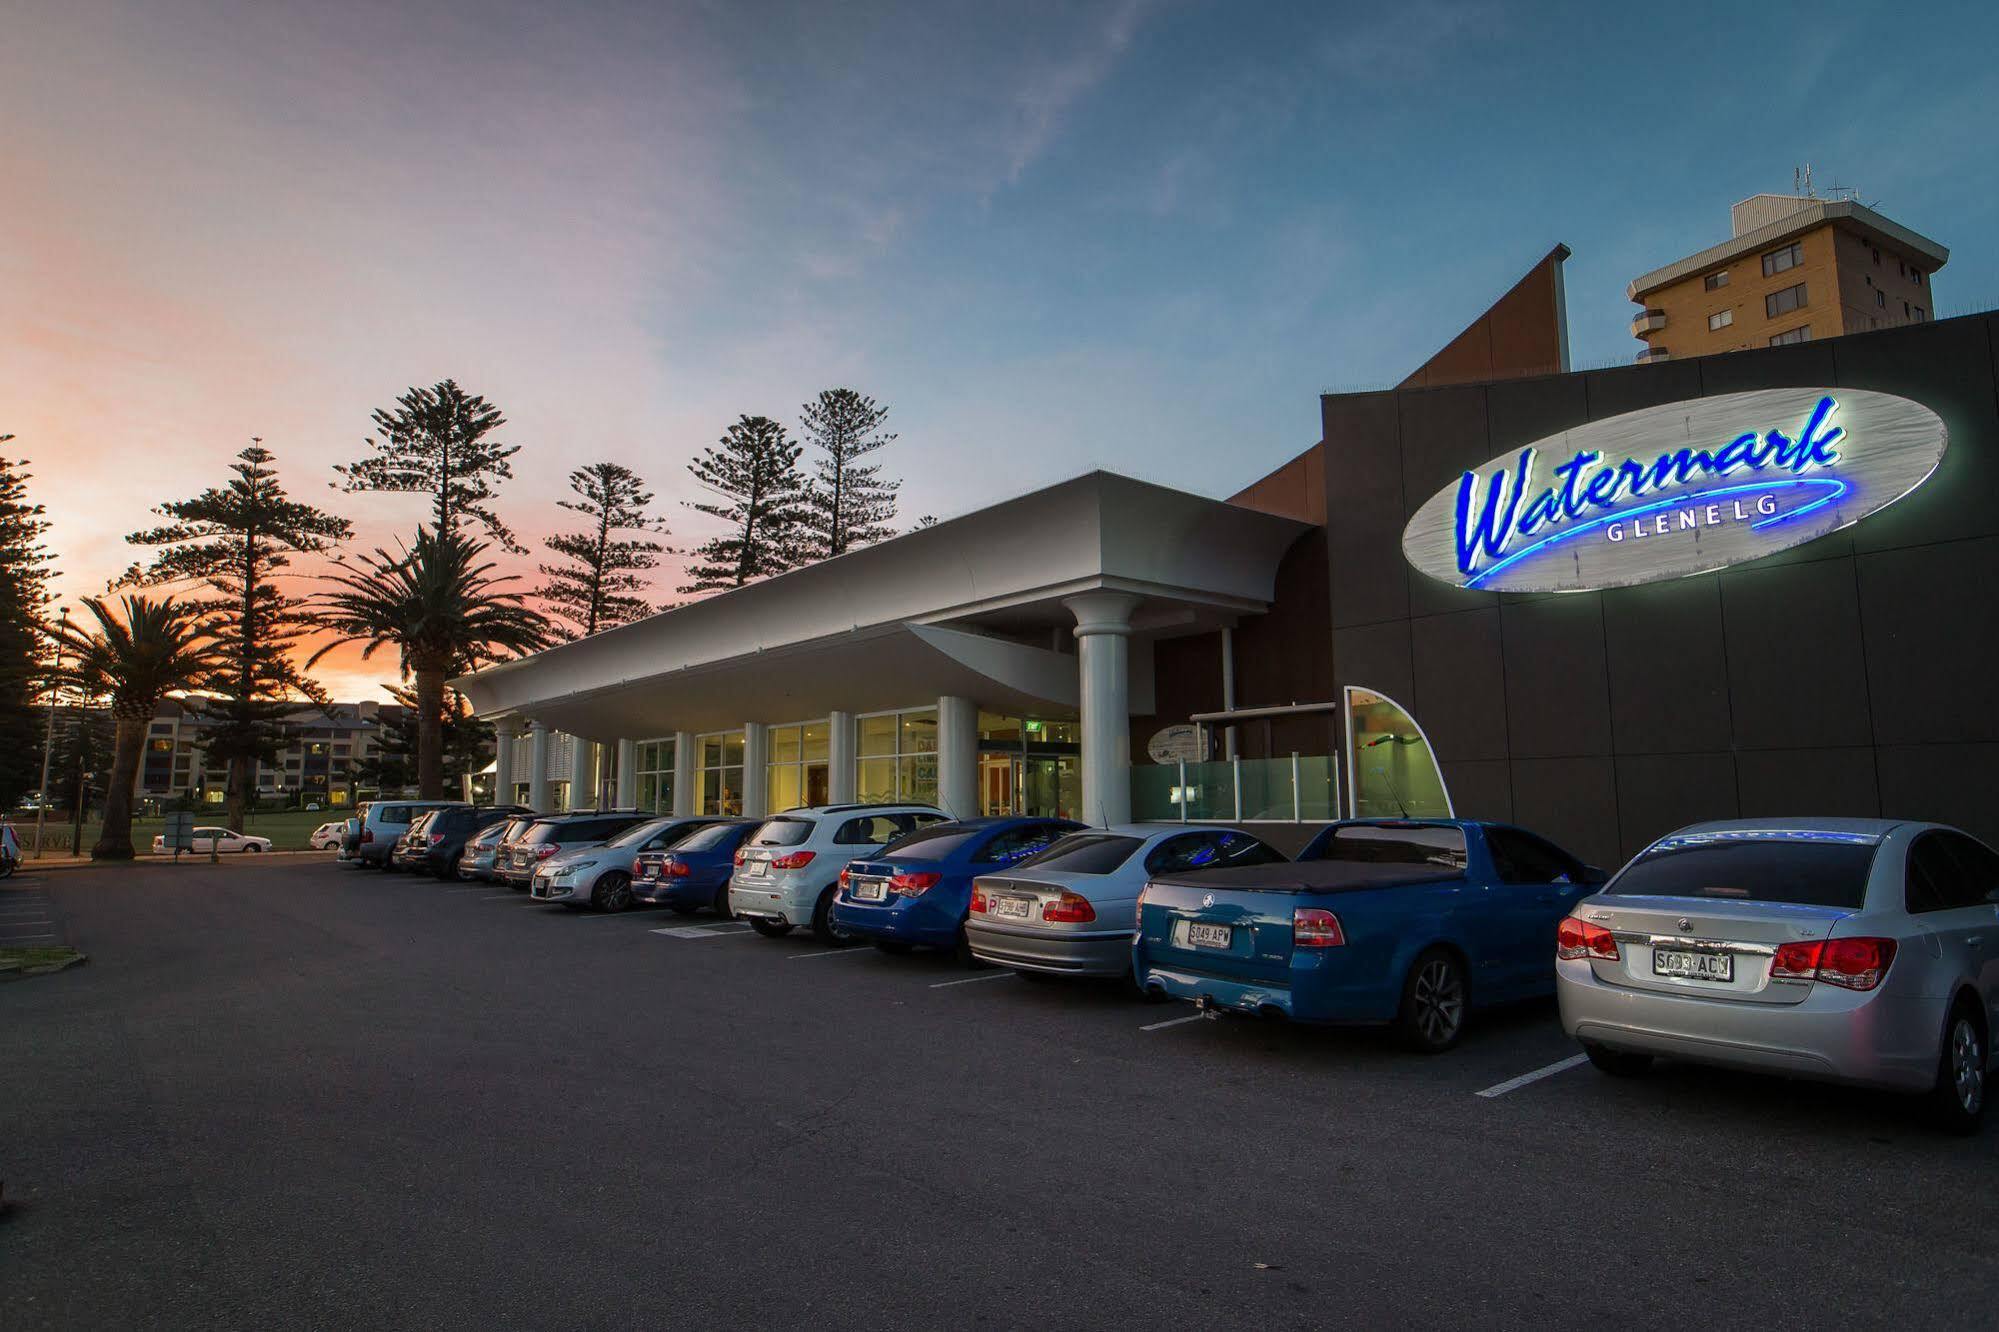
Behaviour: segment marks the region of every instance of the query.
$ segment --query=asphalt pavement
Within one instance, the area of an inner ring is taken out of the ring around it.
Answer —
[[[1203,1019],[1102,986],[1037,984],[947,961],[759,938],[737,925],[650,911],[608,917],[527,903],[525,895],[289,860],[24,874],[8,888],[46,890],[58,929],[91,960],[60,974],[0,985],[0,1325],[211,1327],[1298,1327],[1856,1322],[1989,1327],[1999,1320],[1999,1122],[1976,1140],[1937,1136],[1898,1098],[1673,1066],[1629,1082],[1578,1065],[1548,1003],[1487,1015],[1454,1053],[1419,1058],[1377,1034]]]

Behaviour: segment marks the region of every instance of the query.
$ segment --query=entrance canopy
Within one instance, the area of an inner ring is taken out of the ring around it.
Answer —
[[[918,531],[455,681],[481,717],[531,720],[591,740],[610,741],[883,710],[954,695],[994,710],[1057,718],[1079,715],[1076,597],[1093,592],[1127,593],[1132,649],[1128,674],[1131,711],[1151,712],[1151,638],[1207,631],[1268,608],[1281,555],[1309,527],[1299,522],[1100,471]]]

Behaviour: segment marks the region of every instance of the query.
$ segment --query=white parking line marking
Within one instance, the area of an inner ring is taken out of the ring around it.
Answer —
[[[481,901],[512,900],[518,901],[520,896],[518,893],[511,892],[477,899]]]
[[[1140,1031],[1152,1031],[1208,1019],[1210,1015],[1198,1012],[1191,1015],[1150,1024],[1141,1027]]]
[[[632,908],[621,913],[603,912],[590,916],[585,917],[585,919],[614,919],[649,914],[657,914],[666,908],[651,907],[649,908]]]
[[[1492,1099],[1587,1062],[1588,1055],[1579,1054],[1476,1092],[1477,1097]]]
[[[841,949],[832,949],[792,955],[791,960],[798,960],[831,956],[859,956],[872,954],[873,950],[868,948],[845,948]]]
[[[1013,972],[1003,970],[983,975],[930,984],[929,988],[942,988],[991,980],[1012,978]]]
[[[679,926],[658,928],[648,931],[655,934],[684,939],[693,939],[749,936],[752,932],[748,927],[730,928],[727,924],[719,923],[715,925]]]

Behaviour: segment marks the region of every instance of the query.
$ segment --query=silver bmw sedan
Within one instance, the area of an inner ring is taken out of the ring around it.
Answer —
[[[1659,1056],[1791,1076],[1927,1094],[1946,1128],[1973,1132],[1983,1116],[1992,1024],[1999,1006],[1999,855],[1964,832],[1930,823],[1848,819],[1709,822],[1680,830],[1652,844],[1560,923],[1557,942],[1557,991],[1563,1024],[1597,1067],[1620,1076],[1642,1072]]]

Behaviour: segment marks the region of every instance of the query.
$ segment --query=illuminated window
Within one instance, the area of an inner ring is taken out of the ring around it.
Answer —
[[[937,716],[935,707],[860,717],[858,721],[858,798],[863,801],[916,801],[934,803],[937,798]]]
[[[639,742],[635,748],[635,787],[637,808],[658,813],[672,812],[674,801],[675,742],[671,737]]]
[[[829,796],[830,725],[826,720],[769,727],[766,777],[767,807],[772,812],[827,803]]]
[[[1764,254],[1761,259],[1763,276],[1772,276],[1802,264],[1802,251],[1801,242],[1794,242],[1784,247]]]
[[[700,814],[738,816],[741,812],[744,787],[744,732],[740,729],[696,737],[699,748],[697,769],[700,794]]]

